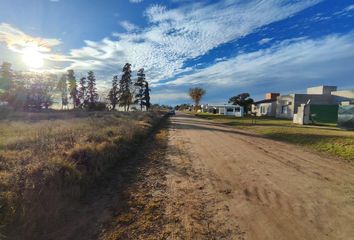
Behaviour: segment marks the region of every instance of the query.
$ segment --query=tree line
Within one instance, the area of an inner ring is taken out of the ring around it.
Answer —
[[[150,88],[143,68],[139,69],[135,80],[132,79],[131,63],[126,63],[123,68],[120,80],[118,75],[113,75],[112,84],[107,96],[101,99],[97,90],[96,83],[96,77],[93,71],[89,71],[85,77],[81,77],[78,82],[74,70],[69,70],[64,74],[59,77],[55,74],[23,73],[12,71],[10,63],[4,62],[0,67],[0,101],[5,101],[8,105],[17,110],[34,110],[47,109],[54,104],[54,95],[59,95],[58,98],[61,99],[61,105],[62,109],[68,109],[70,105],[74,109],[97,110],[105,110],[103,109],[115,110],[117,106],[121,107],[128,112],[133,104],[139,105],[140,110],[149,109],[151,105],[150,100]]]

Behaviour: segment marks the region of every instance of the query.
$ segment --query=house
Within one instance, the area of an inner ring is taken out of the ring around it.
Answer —
[[[239,117],[243,117],[244,115],[244,109],[243,107],[238,105],[224,104],[207,104],[205,105],[201,105],[202,112],[204,112],[216,114],[234,116]]]
[[[276,118],[283,118],[292,119],[297,112],[299,107],[303,104],[328,105],[339,105],[340,101],[346,99],[350,99],[350,93],[348,96],[347,92],[337,91],[337,86],[320,86],[316,87],[308,88],[306,94],[296,94],[282,95],[277,97],[276,108]],[[354,94],[352,95],[353,99],[354,99]]]
[[[276,113],[276,109],[277,97],[281,94],[277,93],[267,93],[264,100],[261,100],[253,103],[252,106],[252,113],[253,113],[257,116],[264,116],[275,117]]]

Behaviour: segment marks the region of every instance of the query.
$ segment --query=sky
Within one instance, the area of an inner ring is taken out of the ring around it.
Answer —
[[[95,71],[98,81],[98,86],[102,89],[108,89],[113,75],[120,75],[125,62],[131,63],[135,74],[138,69],[143,68],[152,87],[152,102],[173,105],[192,102],[187,95],[188,89],[192,87],[204,87],[207,92],[202,103],[226,103],[230,97],[246,91],[256,100],[261,100],[266,92],[278,92],[282,94],[305,92],[307,87],[322,85],[335,85],[342,89],[354,89],[354,0],[231,0],[217,1],[167,0],[163,1],[147,0],[0,0],[0,62],[5,61],[12,63],[14,70],[33,70],[28,62],[28,49],[35,47],[36,51],[44,60],[43,66],[35,71],[62,72],[73,68],[79,77],[91,70]],[[23,60],[27,53],[27,62]]]

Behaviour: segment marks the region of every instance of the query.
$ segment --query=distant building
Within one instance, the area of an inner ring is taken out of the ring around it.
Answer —
[[[208,104],[204,105],[201,105],[201,109],[203,113],[204,112],[222,115],[234,116],[239,117],[243,117],[244,115],[244,109],[243,107],[238,105],[224,104]]]
[[[267,93],[264,100],[261,100],[253,103],[252,106],[252,113],[253,113],[257,116],[264,116],[275,117],[276,115],[276,109],[277,97],[281,94],[277,93]]]
[[[344,101],[354,101],[354,90],[350,90],[338,91],[336,86],[319,86],[313,87],[307,89],[307,94],[295,94],[297,93],[286,95],[282,95],[277,97],[276,108],[276,118],[282,118],[293,119],[294,115],[298,113],[298,109],[302,104],[321,105],[338,105]]]

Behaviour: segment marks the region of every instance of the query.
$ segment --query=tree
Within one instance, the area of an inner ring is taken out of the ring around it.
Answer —
[[[53,103],[53,99],[52,95],[58,83],[55,75],[48,74],[44,74],[29,72],[23,73],[17,73],[12,81],[11,88],[4,93],[3,99],[8,102],[9,106],[16,110],[34,110],[38,111],[44,109],[48,109]]]
[[[202,98],[206,93],[206,91],[202,88],[198,87],[194,87],[196,88],[190,88],[189,91],[189,96],[191,97],[195,104],[195,109],[197,109]]]
[[[69,93],[71,100],[72,98],[73,103],[73,107],[75,108],[79,106],[80,104],[79,100],[78,102],[77,92],[78,94],[77,87],[76,78],[74,72],[74,70],[68,70],[67,73],[67,78],[69,85]]]
[[[144,99],[144,104],[146,107],[146,111],[148,111],[151,105],[150,100],[150,93],[151,89],[149,88],[149,84],[146,80],[145,84],[144,95],[143,101]]]
[[[240,94],[239,94],[230,98],[229,101],[229,103],[233,103],[231,104],[236,105],[243,106],[245,110],[245,113],[247,113],[250,108],[250,107],[254,101],[251,97],[250,99],[250,94],[248,93],[242,93]]]
[[[12,87],[7,91],[6,91],[2,97],[2,99],[6,101],[14,110],[24,110],[25,108],[28,97],[29,90],[28,92],[28,90],[22,82],[22,84],[18,83],[14,83]]]
[[[89,71],[88,73],[87,82],[87,90],[86,99],[88,106],[89,109],[94,109],[98,99],[98,95],[96,87],[96,79],[93,71]]]
[[[86,102],[87,97],[86,94],[87,94],[86,77],[82,77],[79,82],[79,87],[77,96],[80,103],[80,105],[79,103],[80,108],[84,108],[87,104],[87,100]]]
[[[135,95],[136,101],[140,106],[140,110],[142,111],[144,104],[145,106],[144,97],[145,97],[144,94],[146,82],[145,77],[144,69],[142,68],[138,70],[137,76],[138,76],[137,80],[134,84],[138,89],[138,93]]]
[[[131,64],[128,63],[127,62],[123,68],[123,74],[119,82],[119,94],[120,96],[119,101],[119,105],[124,107],[125,112],[126,111],[128,110],[129,112],[129,108],[132,102],[133,96],[132,92],[131,91],[132,80],[131,79]]]
[[[115,110],[116,106],[119,102],[119,94],[118,81],[118,77],[116,74],[113,78],[112,85],[112,87],[109,92],[108,96],[108,100],[109,100],[112,107],[112,110]]]
[[[11,67],[12,66],[11,64],[7,62],[3,62],[0,68],[0,91],[1,89],[5,90],[9,90],[11,86],[13,78],[13,73]]]
[[[57,88],[60,91],[62,103],[62,109],[63,109],[65,105],[67,108],[68,102],[68,93],[67,78],[65,74],[63,74],[60,79],[58,83]]]

